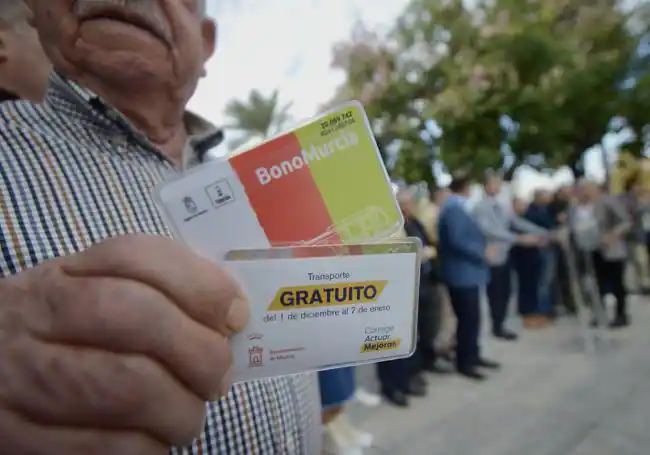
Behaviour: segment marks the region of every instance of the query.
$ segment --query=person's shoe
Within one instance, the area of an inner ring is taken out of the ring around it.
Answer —
[[[538,319],[537,326],[539,328],[545,328],[551,325],[552,325],[552,321],[550,317],[539,315],[541,316],[537,316],[537,321]]]
[[[474,368],[461,368],[457,370],[458,374],[466,378],[476,381],[482,381],[486,379],[486,376]]]
[[[618,316],[610,323],[608,327],[611,329],[617,329],[626,327],[630,325],[630,321],[628,317],[629,316]]]
[[[424,370],[430,373],[437,374],[448,374],[453,372],[453,369],[442,364],[438,361],[433,361],[435,362],[431,362],[424,366]]]
[[[483,358],[481,358],[477,361],[476,365],[477,367],[482,368],[496,370],[501,368],[501,365],[497,362]]]
[[[354,397],[356,401],[365,406],[370,407],[378,407],[381,403],[381,399],[380,395],[369,392],[362,388],[357,388]]]
[[[336,419],[326,425],[325,426],[323,437],[323,455],[363,455],[363,452],[360,446],[349,435]]]
[[[382,394],[386,401],[398,407],[409,407],[409,400],[408,395],[400,391],[386,392],[385,390]]]
[[[591,328],[601,328],[605,326],[605,323],[601,323],[597,317],[593,317],[590,322],[590,324],[589,324]]]
[[[514,341],[518,339],[518,335],[506,329],[501,329],[493,331],[493,334],[495,338],[507,341]]]
[[[453,364],[455,361],[455,353],[453,349],[450,349],[440,354],[439,357],[449,363]]]
[[[359,429],[352,425],[348,418],[346,413],[341,413],[337,419],[341,430],[345,432],[350,440],[355,441],[358,446],[362,448],[371,448],[373,444],[374,437],[371,433],[363,431]]]
[[[421,397],[426,396],[427,392],[427,384],[423,377],[419,375],[411,378],[409,385],[408,394],[412,396]]]
[[[531,315],[527,316],[523,316],[523,324],[526,329],[534,329],[538,328],[538,319],[534,316]]]

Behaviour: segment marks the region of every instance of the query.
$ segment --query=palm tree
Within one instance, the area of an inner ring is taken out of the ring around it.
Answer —
[[[274,90],[269,97],[266,97],[256,89],[250,92],[247,101],[233,99],[225,106],[225,113],[231,122],[225,126],[229,129],[234,130],[241,134],[241,137],[229,142],[229,146],[232,150],[253,139],[264,140],[279,132],[290,119],[289,111],[293,103],[288,103],[280,106],[278,90]]]

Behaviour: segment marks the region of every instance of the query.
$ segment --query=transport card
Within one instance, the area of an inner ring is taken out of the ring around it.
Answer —
[[[418,239],[409,238],[388,243],[367,245],[342,245],[233,251],[228,253],[224,265],[240,283],[249,299],[252,311],[250,321],[244,331],[231,338],[236,382],[406,357],[412,354],[415,346],[421,244]]]
[[[349,102],[294,130],[237,155],[204,164],[181,175],[173,177],[156,188],[155,197],[163,215],[176,236],[198,253],[214,260],[221,260],[229,250],[282,246],[361,243],[384,239],[401,228],[403,219],[363,108],[358,102]]]

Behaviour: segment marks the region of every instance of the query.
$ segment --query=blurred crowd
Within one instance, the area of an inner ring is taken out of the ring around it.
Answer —
[[[502,366],[483,354],[481,348],[481,302],[486,301],[489,310],[488,327],[493,337],[504,342],[516,342],[519,336],[509,322],[518,315],[524,330],[545,330],[559,317],[576,317],[580,311],[591,328],[623,329],[631,323],[627,302],[629,293],[647,293],[649,289],[648,257],[650,253],[650,196],[636,177],[627,182],[624,194],[614,195],[598,183],[584,179],[553,191],[537,189],[530,200],[502,197],[502,179],[496,173],[488,172],[480,183],[483,191],[480,199],[470,198],[471,188],[477,183],[463,176],[456,176],[448,187],[430,187],[424,197],[411,188],[397,189],[397,198],[406,220],[401,236],[418,237],[423,243],[418,313],[418,340],[415,354],[412,358],[387,361],[376,365],[380,394],[376,396],[355,387],[353,370],[347,370],[347,381],[341,381],[340,369],[321,375],[321,390],[344,390],[337,403],[340,416],[325,421],[326,437],[341,449],[331,453],[359,454],[373,436],[354,429],[342,410],[341,404],[354,396],[373,406],[382,400],[399,407],[408,407],[411,400],[427,395],[427,375],[459,374],[472,382],[487,380],[491,371]],[[604,302],[609,295],[616,302],[610,315]],[[323,396],[323,406],[328,409],[328,396]]]
[[[627,181],[625,194],[615,196],[587,179],[553,192],[538,190],[531,201],[500,199],[502,183],[498,175],[488,172],[483,181],[483,197],[474,204],[470,197],[471,179],[457,175],[447,188],[431,187],[423,200],[406,188],[396,194],[405,219],[402,236],[417,237],[422,243],[416,350],[413,357],[377,363],[378,395],[356,387],[353,367],[319,372],[320,403],[312,374],[229,385],[230,361],[205,361],[204,352],[223,352],[225,336],[198,336],[207,324],[195,324],[182,308],[194,308],[196,295],[183,287],[189,280],[177,279],[185,264],[196,265],[193,255],[184,250],[171,270],[150,267],[150,248],[98,245],[105,242],[134,242],[123,234],[159,235],[169,230],[156,213],[150,190],[172,171],[208,158],[203,146],[217,143],[223,135],[206,121],[197,132],[196,117],[184,110],[199,77],[205,75],[204,61],[214,49],[215,25],[206,15],[206,2],[176,2],[171,14],[180,30],[173,34],[173,65],[162,65],[155,45],[142,46],[142,30],[115,27],[114,21],[96,21],[96,37],[112,33],[123,42],[119,56],[139,65],[125,65],[114,59],[115,41],[100,39],[89,60],[87,49],[67,46],[79,23],[62,5],[68,0],[33,2],[34,12],[19,0],[0,2],[0,118],[1,122],[0,192],[6,195],[0,220],[0,239],[15,239],[1,243],[0,278],[18,276],[3,282],[7,289],[29,297],[29,305],[12,305],[1,308],[15,320],[16,308],[35,308],[28,317],[59,317],[52,312],[35,310],[52,307],[49,289],[67,289],[71,280],[63,275],[41,281],[38,268],[54,256],[62,256],[94,279],[107,263],[121,264],[124,281],[152,293],[153,283],[193,298],[171,300],[171,292],[156,292],[155,306],[180,323],[140,325],[131,333],[119,324],[143,320],[142,294],[131,291],[120,294],[125,310],[117,321],[107,304],[117,293],[93,283],[91,293],[59,292],[60,304],[72,309],[97,304],[97,311],[78,313],[111,335],[103,348],[112,357],[77,357],[45,381],[24,381],[25,374],[38,370],[38,360],[50,356],[46,343],[30,343],[31,355],[8,355],[2,384],[20,384],[16,394],[27,403],[19,418],[1,418],[0,433],[7,435],[8,453],[68,453],[83,444],[92,453],[135,452],[142,454],[163,453],[172,444],[171,454],[317,453],[312,447],[321,446],[320,424],[324,425],[323,451],[331,455],[359,455],[372,444],[373,435],[356,429],[344,408],[353,397],[371,407],[384,401],[406,409],[412,400],[427,394],[427,375],[456,373],[471,381],[484,381],[500,364],[482,353],[480,339],[483,295],[488,303],[491,335],[505,342],[515,342],[519,336],[509,324],[513,301],[527,331],[548,328],[557,317],[589,311],[592,326],[622,329],[631,323],[627,302],[629,291],[649,291],[650,199],[637,179]],[[161,348],[159,357],[105,347],[139,345],[128,337],[137,335],[149,340],[174,339],[183,361]],[[55,412],[46,426],[33,405],[43,394],[56,395]],[[111,400],[97,400],[93,394],[50,393],[69,389],[71,376],[81,388],[100,387]],[[216,381],[221,382],[221,397],[205,404],[196,398]],[[86,330],[76,347],[100,352],[94,330]],[[31,340],[27,323],[12,328],[15,340]],[[75,418],[102,431],[88,432],[69,431]],[[34,23],[52,39],[44,41],[56,73],[41,46]],[[133,18],[135,3],[115,6],[124,18]],[[608,294],[616,301],[613,314],[607,315],[602,300]],[[124,392],[124,384],[147,392],[145,400]],[[108,193],[102,175],[132,176],[116,180]],[[51,202],[57,197],[70,203],[76,216]],[[188,426],[194,421],[206,422],[198,439]],[[194,371],[200,386],[175,380]],[[635,290],[624,282],[626,269],[637,277]],[[161,428],[157,439],[139,437],[154,428]],[[122,414],[130,416],[128,435],[123,430]],[[134,214],[128,229],[119,214]],[[95,244],[105,253],[81,253]],[[19,411],[6,406],[0,410],[8,417]],[[134,368],[138,365],[165,365],[165,369]],[[170,68],[188,68],[180,79]],[[200,29],[205,36],[183,41]],[[171,142],[160,144],[161,130]],[[92,258],[117,258],[93,264]],[[49,27],[62,21],[71,27]],[[124,367],[114,379],[115,365]],[[66,359],[62,345],[57,359]],[[41,226],[33,220],[45,215]]]

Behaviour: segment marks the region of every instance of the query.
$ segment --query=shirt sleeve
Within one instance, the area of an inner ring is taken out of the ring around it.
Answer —
[[[492,213],[492,207],[484,202],[480,202],[474,209],[474,215],[476,220],[488,241],[501,241],[511,243],[515,243],[517,239],[517,235],[507,229],[504,228],[502,223],[494,222],[494,217]]]
[[[518,215],[512,215],[511,220],[511,224],[513,228],[521,232],[529,234],[544,235],[548,234],[548,230],[541,227],[533,223]]]

